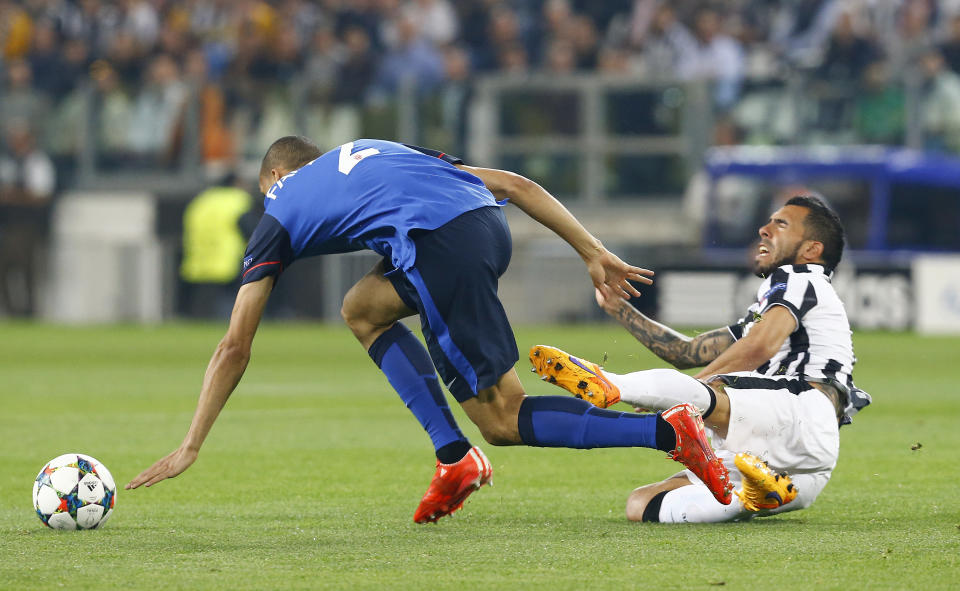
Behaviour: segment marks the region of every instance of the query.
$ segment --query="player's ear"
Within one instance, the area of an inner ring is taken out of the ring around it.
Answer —
[[[823,243],[815,240],[805,240],[801,250],[804,259],[809,262],[822,261],[823,253],[824,250]]]

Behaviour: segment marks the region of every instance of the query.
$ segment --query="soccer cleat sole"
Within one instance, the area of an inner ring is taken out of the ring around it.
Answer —
[[[554,347],[542,345],[534,345],[529,352],[529,359],[533,367],[532,371],[540,375],[541,379],[562,388],[575,396],[601,408],[607,408],[620,400],[619,389],[604,377],[599,366],[591,362],[580,359]]]
[[[742,488],[735,493],[747,511],[769,510],[778,508],[789,503],[795,499],[799,492],[786,472],[777,473],[764,461],[752,454],[742,452],[735,455],[734,462],[743,477]]]

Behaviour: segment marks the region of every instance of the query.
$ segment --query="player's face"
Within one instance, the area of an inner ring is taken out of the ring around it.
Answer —
[[[782,265],[795,264],[802,245],[804,241],[804,220],[808,212],[805,208],[793,205],[788,205],[775,212],[767,223],[758,230],[760,238],[754,260],[754,271],[756,275],[763,277]]]

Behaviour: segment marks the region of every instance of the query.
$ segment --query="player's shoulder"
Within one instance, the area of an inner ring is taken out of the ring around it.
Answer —
[[[832,289],[829,276],[822,265],[814,264],[787,264],[774,269],[766,278],[758,290],[758,300],[762,302],[773,301],[795,301],[799,307],[799,302],[803,301],[805,306],[815,305],[819,294]]]
[[[768,278],[772,286],[781,283],[790,285],[811,283],[822,284],[830,284],[831,280],[831,274],[827,272],[823,265],[815,264],[788,264],[779,267],[772,272]]]

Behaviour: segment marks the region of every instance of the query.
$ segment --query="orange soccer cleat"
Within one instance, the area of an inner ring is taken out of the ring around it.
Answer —
[[[532,371],[540,375],[542,379],[563,388],[577,397],[587,401],[601,408],[607,408],[620,400],[620,390],[607,379],[597,364],[573,356],[557,348],[543,345],[536,345],[529,351],[529,359],[534,367]]]
[[[728,470],[716,456],[707,438],[700,413],[693,405],[685,403],[670,407],[660,416],[674,428],[676,435],[676,448],[668,453],[671,458],[681,463],[694,473],[707,486],[718,502],[728,506],[732,500],[732,485],[729,480]]]
[[[736,466],[740,471],[743,477],[741,490],[735,492],[740,499],[745,509],[752,511],[775,509],[794,500],[798,494],[798,490],[793,484],[786,472],[777,473],[764,461],[752,454],[741,452],[736,455],[734,461]]]
[[[416,523],[428,523],[433,522],[460,509],[468,496],[485,484],[492,484],[492,466],[481,450],[475,446],[459,461],[452,464],[441,464],[438,459],[435,474],[426,493],[420,503],[413,518]]]

